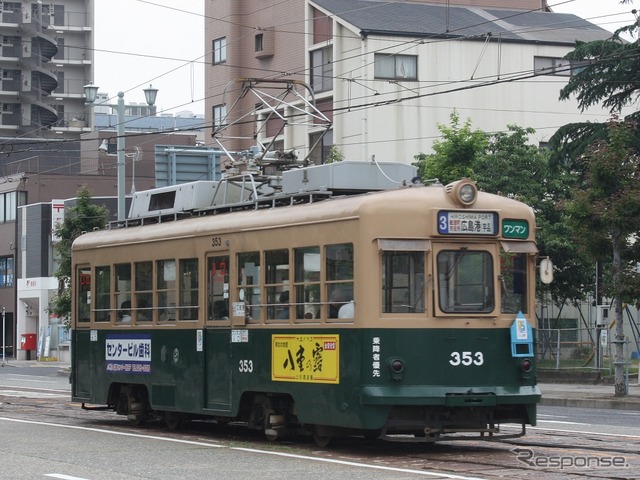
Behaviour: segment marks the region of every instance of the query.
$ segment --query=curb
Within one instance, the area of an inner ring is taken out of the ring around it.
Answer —
[[[640,401],[636,399],[595,398],[569,398],[549,396],[543,396],[540,403],[541,406],[571,407],[582,408],[609,409],[633,411],[640,411]]]

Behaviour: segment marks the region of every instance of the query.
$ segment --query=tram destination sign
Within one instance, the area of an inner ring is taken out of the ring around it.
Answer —
[[[498,232],[498,214],[494,212],[460,211],[439,211],[438,216],[438,233],[445,235],[496,235]]]

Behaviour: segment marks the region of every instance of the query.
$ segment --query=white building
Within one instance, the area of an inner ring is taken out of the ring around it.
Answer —
[[[293,6],[288,2],[248,0],[244,2],[226,0],[205,5],[208,18],[243,18],[243,22],[206,21],[206,49],[211,52],[211,62],[206,71],[207,120],[215,125],[231,124],[217,139],[230,142],[229,150],[245,150],[255,144],[254,131],[258,140],[267,146],[274,139],[274,149],[308,152],[323,130],[322,125],[309,125],[292,106],[270,102],[271,110],[250,95],[240,95],[240,85],[229,89],[228,84],[239,78],[293,80],[311,85],[317,106],[333,123],[313,156],[314,163],[324,162],[330,146],[335,145],[347,160],[367,160],[374,154],[377,160],[411,162],[418,152],[430,153],[433,141],[441,136],[437,124],[448,125],[454,109],[463,121],[470,117],[473,127],[489,132],[504,131],[511,124],[537,129],[537,142],[545,142],[560,126],[577,121],[606,121],[609,113],[595,108],[581,114],[574,100],[559,102],[559,92],[574,70],[561,58],[574,48],[576,40],[586,41],[609,38],[611,33],[574,15],[551,12],[546,1],[484,0],[424,0],[384,2],[369,0],[307,0]],[[282,118],[274,118],[272,110],[278,110]]]

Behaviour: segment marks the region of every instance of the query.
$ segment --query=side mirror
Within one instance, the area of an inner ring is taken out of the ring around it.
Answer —
[[[553,282],[553,262],[547,257],[540,261],[539,269],[539,273],[541,282],[545,284],[549,284]]]

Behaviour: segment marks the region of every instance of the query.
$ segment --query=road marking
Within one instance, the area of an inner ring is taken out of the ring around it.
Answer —
[[[539,420],[538,423],[553,423],[558,424],[575,425],[579,425],[592,426],[592,424],[575,422],[564,421],[554,420]]]
[[[528,430],[532,430],[545,431],[565,433],[580,434],[590,435],[605,436],[627,438],[631,438],[636,439],[640,438],[640,436],[636,435],[617,434],[611,433],[605,433],[589,431],[571,430],[567,430],[548,428],[532,427],[528,427]]]
[[[59,428],[88,431],[107,434],[164,441],[167,442],[216,448],[227,448],[231,450],[243,451],[252,453],[279,456],[284,457],[326,463],[330,463],[363,468],[378,470],[412,474],[443,479],[460,480],[486,480],[479,477],[474,477],[464,476],[439,472],[432,472],[375,465],[333,459],[313,457],[302,455],[288,453],[238,447],[227,447],[223,445],[179,439],[169,438],[151,435],[137,434],[126,432],[120,432],[88,427],[58,424],[47,422],[25,420],[2,417],[0,415],[0,421],[4,421],[47,426]],[[65,477],[55,477],[58,478],[67,478]]]
[[[43,476],[65,480],[89,480],[81,477],[75,477],[67,475],[54,473],[52,474],[46,474]]]
[[[23,398],[70,398],[70,394],[63,391],[58,392],[60,393],[37,392],[18,390],[0,390],[0,396],[12,397]]]

